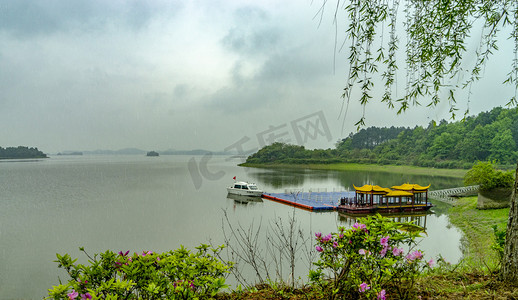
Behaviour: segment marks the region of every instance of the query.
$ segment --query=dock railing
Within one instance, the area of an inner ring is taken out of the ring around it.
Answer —
[[[469,194],[478,192],[479,186],[480,185],[475,185],[471,186],[459,187],[454,188],[438,190],[430,191],[427,196],[431,199],[438,200],[447,203],[451,204],[455,203],[455,196],[460,196],[467,195]]]

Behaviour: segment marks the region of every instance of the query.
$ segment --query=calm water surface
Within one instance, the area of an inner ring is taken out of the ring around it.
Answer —
[[[401,174],[280,169],[276,170],[243,168],[235,166],[239,161],[219,156],[212,157],[207,165],[200,165],[201,157],[181,156],[142,157],[138,156],[62,156],[36,161],[0,161],[0,299],[42,299],[51,286],[68,279],[65,272],[57,268],[55,253],[67,253],[85,262],[77,248],[82,246],[91,254],[109,249],[115,251],[126,250],[135,251],[152,250],[158,252],[178,248],[181,244],[189,248],[211,241],[219,245],[223,242],[222,223],[224,211],[228,213],[230,220],[246,227],[255,222],[270,222],[279,218],[287,219],[293,212],[302,229],[310,235],[317,231],[326,232],[335,231],[337,226],[348,226],[355,221],[349,217],[334,212],[313,213],[267,200],[245,204],[228,198],[225,187],[233,182],[232,177],[256,182],[266,192],[282,192],[286,189],[308,189],[325,188],[330,191],[352,189],[352,185],[372,183],[384,186],[398,185],[405,182],[414,182],[423,185],[432,184],[432,189],[460,186],[461,181],[447,178],[423,176],[408,176]],[[426,225],[427,237],[421,240],[421,247],[429,258],[441,253],[449,262],[457,262],[461,256],[460,244],[461,232],[449,224],[445,207],[439,206],[433,209],[435,213],[419,219],[420,225]]]

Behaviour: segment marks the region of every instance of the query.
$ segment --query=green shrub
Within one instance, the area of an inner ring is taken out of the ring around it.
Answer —
[[[419,250],[415,250],[415,238],[419,236],[421,228],[409,223],[398,223],[379,215],[360,219],[351,229],[339,228],[339,232],[325,235],[316,232],[317,244],[316,249],[320,254],[320,259],[315,264],[318,269],[310,271],[309,278],[317,286],[321,288],[322,298],[357,299],[383,299],[387,297],[391,299],[409,299],[413,297],[415,280],[421,271],[432,266],[433,259],[426,263],[423,260],[423,253]]]
[[[506,233],[507,233],[506,229],[502,230],[498,230],[497,225],[493,225],[493,231],[495,239],[495,240],[491,248],[497,252],[499,256],[500,260],[502,260],[504,253],[505,245]]]
[[[490,190],[496,188],[511,188],[514,183],[514,175],[513,171],[506,171],[496,170],[493,166],[493,162],[478,162],[465,174],[464,181],[465,185],[474,185],[479,184],[481,190]]]
[[[150,251],[145,251],[141,254],[135,253],[131,255],[129,251],[116,253],[109,251],[91,257],[81,247],[80,249],[88,256],[90,265],[76,264],[77,259],[73,259],[67,254],[61,255],[57,253],[57,260],[59,267],[65,269],[70,277],[68,283],[55,286],[49,290],[47,299],[173,299],[206,299],[215,296],[217,292],[226,287],[225,278],[232,266],[231,262],[222,262],[214,257],[222,250],[223,246],[214,249],[202,243],[194,253],[182,247],[173,251],[161,253],[154,253]]]

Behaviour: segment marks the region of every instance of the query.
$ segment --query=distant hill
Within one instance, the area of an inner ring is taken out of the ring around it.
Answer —
[[[215,152],[207,150],[200,149],[188,150],[174,150],[170,149],[165,151],[160,151],[161,156],[162,155],[202,155],[210,153],[210,154],[217,155],[230,155],[233,153],[227,152]]]
[[[70,156],[79,155],[83,155],[83,153],[79,151],[65,151],[57,153],[58,156],[65,155],[72,155]]]
[[[147,150],[143,150],[136,148],[124,148],[126,149],[114,150],[100,150],[102,149],[91,151],[80,151],[85,155],[147,155],[148,151]],[[203,155],[209,153],[215,155],[231,155],[235,153],[229,152],[225,152],[221,151],[217,152],[202,149],[186,150],[179,150],[170,149],[162,151],[155,151],[162,155]]]
[[[4,148],[0,147],[0,159],[17,159],[38,158],[48,158],[48,156],[47,155],[36,148],[32,147],[31,148],[24,146],[20,146],[16,147],[8,147]]]
[[[103,150],[85,151],[81,151],[85,154],[90,155],[143,155],[147,153],[147,151],[135,148],[123,148],[125,149],[115,150]]]

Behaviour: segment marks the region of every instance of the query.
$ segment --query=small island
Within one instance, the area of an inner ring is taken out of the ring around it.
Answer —
[[[158,157],[159,155],[159,153],[155,151],[151,151],[147,152],[146,156],[154,157]]]
[[[58,156],[67,155],[83,155],[83,153],[78,151],[75,151],[71,152],[61,152],[57,153]]]
[[[48,156],[47,155],[36,148],[32,147],[31,148],[24,146],[20,146],[16,147],[5,147],[7,148],[0,147],[0,159],[18,159],[39,158],[48,158]]]

